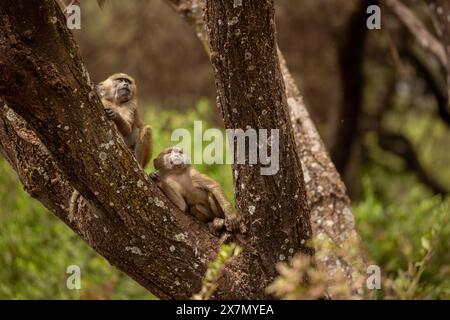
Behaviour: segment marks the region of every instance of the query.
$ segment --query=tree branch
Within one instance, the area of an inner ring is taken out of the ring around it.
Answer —
[[[447,64],[443,64],[446,68],[447,72],[447,106],[445,111],[447,114],[450,113],[450,17],[450,2],[446,0],[428,0],[432,5],[433,3],[432,10],[439,24],[443,46],[447,57]]]
[[[450,113],[448,109],[448,94],[446,88],[441,84],[445,81],[443,77],[438,77],[429,65],[416,53],[412,49],[408,49],[401,54],[413,65],[413,66],[418,73],[424,80],[427,86],[435,98],[436,100],[438,114],[441,119],[450,127]]]
[[[189,297],[187,293],[173,291],[169,293],[150,264],[153,259],[148,258],[158,253],[149,253],[153,248],[148,239],[152,236],[147,233],[137,236],[134,231],[127,228],[119,221],[99,216],[100,211],[85,203],[79,210],[73,220],[68,219],[68,209],[70,199],[73,189],[48,152],[33,132],[20,117],[13,110],[3,105],[0,110],[0,151],[17,173],[26,191],[33,197],[37,199],[113,265],[129,275],[142,285],[160,298]],[[183,280],[183,285],[193,285],[199,290],[199,282],[205,269],[203,264],[198,269],[197,280],[189,279]],[[163,260],[157,259],[152,263],[156,266],[164,270]],[[185,275],[179,274],[177,278]],[[168,272],[162,270],[163,274]]]
[[[112,264],[129,275],[160,298],[187,298],[199,290],[208,260],[213,259],[219,244],[216,238],[212,237],[203,225],[197,223],[165,202],[165,197],[146,180],[140,189],[151,188],[151,192],[143,193],[137,186],[141,180],[128,174],[123,175],[123,179],[115,180],[105,173],[103,177],[115,182],[124,182],[120,187],[109,183],[97,189],[96,195],[107,197],[118,192],[125,194],[124,201],[107,211],[103,207],[83,206],[76,215],[74,221],[69,221],[68,216],[69,200],[73,190],[70,183],[62,173],[47,150],[19,116],[5,105],[1,108],[0,151],[11,164],[18,174],[27,191],[52,211]],[[137,192],[144,194],[146,201],[137,199]],[[84,173],[95,175],[92,170]],[[151,201],[153,208],[147,208]],[[126,215],[124,220],[120,214]]]
[[[428,187],[436,194],[446,195],[449,191],[446,189],[431,176],[427,172],[420,162],[420,161],[410,141],[405,137],[399,134],[395,134],[384,131],[380,131],[382,132],[378,132],[379,140],[379,145],[384,149],[391,152],[400,157],[404,160],[407,167],[412,171],[416,173],[418,178],[422,183]]]
[[[390,132],[383,128],[383,120],[387,112],[393,108],[396,91],[396,86],[398,75],[395,73],[388,76],[385,83],[387,83],[385,92],[379,100],[378,109],[376,114],[371,121],[367,123],[364,129],[366,131],[370,131],[376,134],[378,138],[378,144],[381,148],[394,154],[403,159],[407,168],[417,175],[419,181],[431,189],[436,194],[445,194],[449,192],[446,189],[431,176],[430,176],[422,165],[412,143],[403,135]],[[402,56],[408,59],[419,59],[411,50],[402,51]],[[388,171],[393,169],[378,161],[374,157],[370,157],[372,161],[376,162],[380,166]]]
[[[441,42],[434,37],[428,30],[420,20],[414,13],[414,12],[398,0],[382,0],[385,4],[405,26],[412,35],[414,36],[421,46],[435,56],[444,67],[447,68],[447,63],[448,59],[446,54],[445,49]]]
[[[366,10],[370,1],[365,0],[358,6],[350,18],[338,52],[339,58],[340,73],[342,81],[343,101],[339,109],[337,127],[334,131],[335,133],[334,138],[330,152],[334,163],[337,169],[345,178],[348,164],[351,158],[354,141],[358,136],[360,115],[362,109],[363,89],[364,78],[363,71],[364,52],[367,28],[361,27],[364,25],[367,18]]]

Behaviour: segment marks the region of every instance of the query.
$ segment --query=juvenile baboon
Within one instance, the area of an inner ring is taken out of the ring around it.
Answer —
[[[109,117],[115,124],[118,130],[124,139],[125,143],[133,152],[140,165],[145,168],[150,160],[152,155],[152,130],[149,125],[145,125],[140,116],[137,108],[136,87],[135,80],[126,74],[118,73],[111,76],[97,85],[97,90],[106,111]]]
[[[190,165],[188,158],[180,148],[173,147],[165,149],[154,161],[154,168],[158,170],[159,180],[159,185],[168,198],[181,210],[189,213],[201,221],[207,223],[215,233],[222,231],[224,226],[228,232],[232,232],[242,228],[240,224],[241,221],[240,216],[230,203],[220,185],[215,181],[203,174],[199,172]]]

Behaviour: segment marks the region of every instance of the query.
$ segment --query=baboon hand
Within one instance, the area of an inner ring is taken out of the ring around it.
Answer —
[[[105,108],[105,110],[107,114],[109,119],[113,119],[116,118],[117,115],[116,112],[109,108]]]
[[[155,181],[155,182],[159,184],[161,182],[161,178],[157,171],[150,173],[150,178]]]
[[[233,232],[239,229],[241,220],[239,215],[233,210],[232,212],[228,212],[225,216],[225,226],[227,231],[229,232]]]

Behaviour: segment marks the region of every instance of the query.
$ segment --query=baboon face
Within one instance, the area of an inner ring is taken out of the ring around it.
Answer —
[[[132,99],[133,96],[132,91],[132,82],[127,78],[121,78],[114,80],[115,94],[115,100],[121,103],[126,102]]]
[[[154,165],[155,169],[160,170],[167,170],[182,169],[190,165],[188,156],[184,153],[182,149],[177,147],[171,147],[173,148],[168,148],[163,151],[159,155],[154,161]]]
[[[119,104],[125,103],[135,98],[136,92],[136,87],[134,79],[129,76],[125,74],[120,73],[111,76],[103,82],[99,83],[97,87],[97,91],[101,98],[113,101]]]

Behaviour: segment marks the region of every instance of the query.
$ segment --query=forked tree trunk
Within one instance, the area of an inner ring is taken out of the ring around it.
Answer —
[[[3,0],[0,5],[0,151],[15,169],[27,191],[65,222],[92,247],[114,265],[129,275],[153,293],[162,298],[187,298],[199,290],[208,262],[214,258],[220,245],[219,239],[211,235],[205,226],[175,208],[139,166],[107,118],[102,106],[89,82],[89,76],[80,58],[72,36],[64,24],[64,17],[55,1],[33,0]],[[281,251],[268,251],[287,239],[295,250],[306,250],[300,241],[309,234],[309,228],[299,170],[288,178],[289,186],[280,185],[275,190],[276,179],[270,185],[270,192],[297,192],[300,201],[289,208],[274,206],[272,215],[255,211],[260,218],[260,226],[248,226],[252,237],[237,236],[235,240],[243,249],[243,253],[229,262],[223,270],[214,298],[268,298],[263,289],[274,277],[273,264],[280,256]],[[86,201],[71,222],[68,218],[68,202],[74,187],[78,190]],[[295,152],[283,141],[287,167],[282,168],[284,175],[288,167],[297,170],[299,166],[295,162]],[[236,199],[241,205],[251,198],[249,189],[240,189]],[[278,121],[286,121],[284,108],[277,112]],[[260,182],[255,192],[263,194],[266,186]],[[283,133],[293,145],[292,135],[286,128]],[[224,117],[233,119],[228,109],[224,108]],[[291,223],[297,230],[286,224],[288,218],[292,218]],[[285,99],[280,96],[279,101],[285,105]],[[266,208],[267,204],[264,199],[261,207]],[[273,216],[278,220],[265,221]],[[300,215],[293,218],[294,210]],[[268,231],[269,235],[258,233]],[[291,210],[285,213],[281,209]]]

